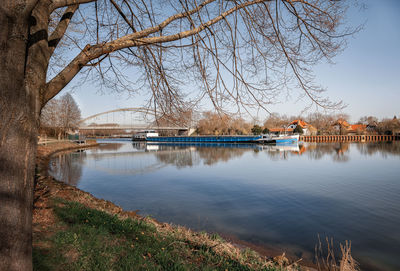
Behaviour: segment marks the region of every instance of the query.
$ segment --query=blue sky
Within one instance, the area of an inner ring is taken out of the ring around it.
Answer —
[[[400,116],[400,0],[386,0],[382,1],[370,0],[358,1],[367,5],[367,9],[360,11],[356,8],[352,8],[349,12],[348,21],[353,26],[364,23],[364,29],[353,37],[348,38],[348,47],[334,59],[335,64],[321,63],[314,68],[317,83],[327,88],[327,95],[333,100],[343,100],[348,106],[342,111],[350,115],[352,121],[356,121],[363,115],[373,115],[379,118]],[[99,93],[91,84],[83,84],[72,91],[73,95],[80,107],[84,117],[101,112],[118,108],[142,106],[143,100],[139,97],[129,97],[127,93],[117,94],[112,92]],[[297,101],[298,90],[293,90],[292,100],[284,101],[270,107],[271,111],[289,115],[296,115],[301,113],[305,105],[302,101]],[[71,86],[67,86],[62,93],[71,91],[73,82]],[[262,120],[268,116],[265,114],[261,114],[257,117]]]

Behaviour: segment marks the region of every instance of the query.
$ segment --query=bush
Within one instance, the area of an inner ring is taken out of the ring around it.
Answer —
[[[264,128],[262,132],[264,134],[269,134],[269,132],[270,132],[268,128]]]
[[[258,135],[262,133],[263,130],[262,127],[261,127],[258,125],[254,125],[252,129],[251,128],[251,132],[255,135]]]

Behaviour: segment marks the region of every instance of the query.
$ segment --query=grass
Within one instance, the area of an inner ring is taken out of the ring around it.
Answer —
[[[208,234],[198,234],[199,238],[191,239],[186,236],[178,234],[178,230],[160,232],[154,224],[148,222],[144,219],[122,219],[115,215],[111,215],[105,212],[86,207],[80,203],[57,199],[54,203],[53,209],[58,222],[51,226],[51,234],[41,236],[36,240],[33,253],[34,270],[154,270],[284,270],[278,266],[262,258],[255,253],[249,250],[240,251],[236,258],[216,247],[224,242],[217,234],[207,237],[217,245],[211,245],[206,242],[197,241]]]
[[[315,247],[315,258],[317,265],[317,270],[330,271],[358,271],[359,269],[358,263],[355,261],[351,254],[351,242],[346,241],[344,245],[340,244],[341,258],[336,260],[333,238],[325,237],[325,245],[321,240],[318,234],[318,243]]]

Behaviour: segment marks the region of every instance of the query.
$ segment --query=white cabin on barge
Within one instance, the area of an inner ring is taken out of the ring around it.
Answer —
[[[145,131],[141,131],[133,135],[132,138],[133,141],[144,141],[149,137],[157,137],[159,136],[157,132],[154,130],[143,130]]]

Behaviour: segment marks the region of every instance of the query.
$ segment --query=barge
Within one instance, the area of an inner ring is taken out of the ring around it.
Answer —
[[[147,142],[167,143],[178,142],[183,142],[204,143],[206,142],[211,143],[256,143],[262,136],[249,136],[244,136],[155,136],[145,137]]]

